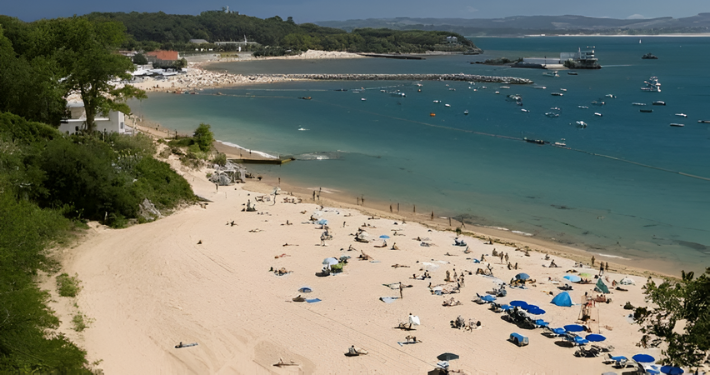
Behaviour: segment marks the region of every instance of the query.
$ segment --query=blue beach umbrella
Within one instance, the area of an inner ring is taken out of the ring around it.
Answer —
[[[384,239],[388,239],[391,237],[387,235],[382,235],[378,238]]]
[[[593,342],[601,342],[606,340],[606,337],[602,336],[604,335],[594,334],[590,334],[585,337],[588,341]]]
[[[564,335],[566,332],[567,331],[563,328],[556,328],[552,329],[552,332],[558,335]]]
[[[568,281],[573,282],[575,283],[581,281],[581,279],[579,276],[575,275],[566,275],[565,274],[564,279],[570,280]]]
[[[327,225],[328,223],[329,222],[325,219],[321,219],[317,221],[317,224],[323,225]]]
[[[637,354],[632,357],[633,360],[640,363],[651,363],[655,362],[655,358],[650,355],[646,354]]]
[[[527,306],[523,307],[522,308],[527,311],[529,311],[531,309],[540,308],[536,305],[528,304]]]
[[[662,373],[670,375],[677,375],[685,373],[683,372],[685,371],[681,368],[672,366],[662,366],[660,370]]]
[[[536,307],[534,308],[526,310],[528,311],[528,313],[535,315],[542,315],[546,313],[546,311],[538,307]]]
[[[310,293],[312,292],[312,288],[308,287],[309,286],[305,286],[298,289],[299,292],[304,293]]]
[[[518,300],[517,300],[510,302],[510,304],[511,306],[524,308],[528,306],[528,305],[526,302]]]
[[[496,297],[495,297],[491,295],[486,295],[481,297],[480,298],[480,299],[486,302],[492,302],[496,300]]]
[[[581,332],[585,330],[585,329],[583,326],[575,324],[571,324],[573,325],[568,325],[564,326],[564,329],[569,332]]]
[[[531,278],[530,277],[528,274],[524,273],[520,273],[515,276],[515,279],[523,280],[527,280]]]

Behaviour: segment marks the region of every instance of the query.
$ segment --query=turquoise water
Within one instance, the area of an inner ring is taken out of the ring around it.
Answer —
[[[657,261],[653,267],[665,271],[700,270],[710,264],[710,125],[696,122],[710,117],[710,77],[704,63],[710,60],[710,38],[644,38],[640,45],[637,38],[562,37],[554,38],[481,38],[473,41],[488,52],[482,56],[454,56],[412,60],[365,59],[316,61],[276,60],[212,65],[212,69],[246,74],[261,73],[465,73],[529,77],[546,90],[530,86],[472,85],[462,82],[422,82],[421,93],[413,82],[293,82],[218,90],[226,96],[151,94],[149,99],[133,105],[133,110],[174,129],[187,131],[204,122],[211,124],[218,139],[274,154],[291,154],[303,159],[281,167],[251,167],[259,173],[268,173],[305,186],[322,186],[408,207],[415,203],[419,212],[435,209],[438,215],[464,215],[477,224],[504,227],[613,256]],[[562,71],[559,78],[544,77],[541,70],[472,65],[470,61],[501,56],[549,56],[594,45],[604,69],[571,76]],[[664,88],[661,93],[641,92],[642,81],[657,75]],[[572,150],[523,142],[522,137],[565,142]],[[507,93],[523,96],[523,108],[506,100]],[[640,60],[642,53],[653,52],[660,60]],[[668,106],[650,106],[653,100],[664,100]],[[559,112],[558,118],[546,118],[544,112]],[[668,126],[673,121],[686,124],[682,129]],[[395,90],[406,93],[406,98],[388,94]],[[577,128],[575,121],[586,121],[588,128]],[[549,95],[565,87],[562,97]],[[633,101],[647,103],[646,107],[632,106]],[[595,107],[591,102],[602,100],[607,104]],[[653,113],[639,113],[639,108],[653,109]],[[299,96],[312,96],[310,101],[298,100]],[[687,113],[687,118],[676,117],[675,113]],[[605,155],[645,165],[611,159]]]

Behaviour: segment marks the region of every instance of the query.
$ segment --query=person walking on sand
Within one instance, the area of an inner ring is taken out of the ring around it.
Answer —
[[[601,262],[599,274],[599,276],[603,275],[604,273],[605,268],[604,267],[604,262]]]
[[[595,265],[595,256],[592,256],[591,260],[591,264],[593,268]]]
[[[403,285],[401,281],[400,280],[399,285],[400,299],[403,299]]]
[[[313,192],[313,199],[315,202],[316,194],[315,189]]]

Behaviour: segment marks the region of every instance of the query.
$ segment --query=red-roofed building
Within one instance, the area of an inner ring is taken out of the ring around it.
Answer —
[[[145,53],[144,55],[150,59],[149,55],[150,56],[151,56],[158,60],[168,61],[172,61],[179,60],[179,53],[176,51],[166,51],[160,50],[158,51],[154,51]]]

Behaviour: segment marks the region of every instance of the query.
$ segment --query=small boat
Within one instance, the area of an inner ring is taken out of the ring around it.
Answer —
[[[646,104],[644,103],[635,102],[631,104],[634,106],[646,106]]]
[[[578,106],[578,108],[583,109],[587,109],[590,107],[586,106]]]
[[[452,91],[456,91],[456,89],[454,88],[450,88],[447,90]]]
[[[553,96],[563,96],[563,93],[558,92],[554,92],[550,94]]]
[[[467,111],[466,109],[464,112],[464,115],[468,115],[469,113],[468,109]]]
[[[430,112],[430,117],[435,117],[436,115],[436,114],[432,112],[431,114]]]
[[[442,101],[438,100],[434,100],[433,103],[439,103]]]
[[[524,141],[531,143],[540,144],[545,144],[545,142],[544,140],[540,140],[530,139],[526,137],[524,137]]]
[[[554,143],[555,146],[561,147],[565,147],[567,146],[564,138],[562,138],[561,141],[557,142]]]
[[[342,88],[338,89],[333,90],[336,91],[342,92],[347,91],[348,91],[348,89]]]
[[[522,110],[521,108],[521,112],[527,113],[531,112],[528,110],[523,108]]]
[[[594,101],[590,104],[597,106],[601,106],[605,105],[605,102],[603,101]]]
[[[510,87],[508,86],[500,86],[500,89],[510,89]]]
[[[422,90],[420,89],[418,89],[418,92],[422,92]]]
[[[416,86],[420,87],[424,86],[420,83],[417,83]]]
[[[543,76],[555,77],[559,77],[558,71],[548,71],[543,73]]]
[[[570,71],[566,74],[571,75],[576,75],[574,76],[578,75],[578,73],[574,71]]]
[[[654,111],[651,109],[640,109],[640,112],[645,113],[650,113]]]
[[[364,98],[361,98],[361,101],[365,101],[368,99]]]
[[[563,88],[560,88],[560,91],[565,92],[567,92],[567,89]]]
[[[600,117],[604,116],[600,113],[598,112],[597,112],[595,112],[594,115]]]
[[[533,88],[538,89],[543,89],[543,90],[547,88],[545,86],[535,85],[537,86],[533,86]]]
[[[583,121],[576,121],[577,127],[584,128],[585,128],[589,125]]]
[[[383,93],[387,91],[383,89],[381,89],[380,92],[384,92]]]
[[[557,107],[552,107],[549,109],[554,110],[561,111],[561,108]]]
[[[451,107],[451,105],[449,104],[445,104],[445,107]]]
[[[482,89],[486,89],[488,87],[486,86],[481,86]]]
[[[658,57],[649,52],[650,53],[645,54],[640,58],[644,59],[658,59]]]
[[[552,118],[555,118],[561,116],[557,113],[553,112],[547,112],[546,111],[545,116]]]
[[[698,123],[703,123],[710,124],[710,120],[698,120]]]
[[[495,94],[500,94],[500,92],[499,91],[495,91]]]
[[[673,127],[684,127],[684,124],[676,123],[671,123],[670,126]]]
[[[310,130],[302,127],[297,130],[301,131],[306,131]]]
[[[681,113],[676,113],[675,116],[680,117],[686,118],[687,116],[687,114]]]
[[[612,98],[616,99],[615,98],[617,97],[612,94],[606,94],[608,95],[605,95],[605,97]]]
[[[664,106],[667,104],[663,101],[654,101],[653,100],[652,105],[660,106]]]
[[[307,100],[311,100],[313,98],[309,96],[307,97],[299,97],[299,99]]]

